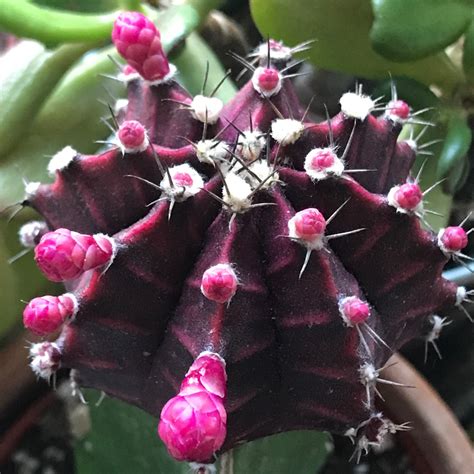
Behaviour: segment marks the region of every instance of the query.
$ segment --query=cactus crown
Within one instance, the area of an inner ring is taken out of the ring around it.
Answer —
[[[247,60],[236,57],[251,73],[251,78],[228,104],[204,95],[190,96],[173,78],[174,69],[162,50],[159,32],[149,20],[137,13],[124,13],[117,19],[112,38],[128,64],[119,75],[128,86],[128,106],[119,113],[114,146],[99,155],[84,156],[68,148],[52,159],[51,169],[56,178],[52,184],[36,184],[27,191],[27,202],[44,216],[47,225],[30,226],[34,235],[22,239],[35,247],[35,259],[43,272],[51,281],[64,281],[68,292],[62,296],[35,298],[24,311],[25,326],[40,335],[60,333],[55,342],[40,342],[31,348],[31,365],[37,374],[48,379],[59,366],[73,368],[79,382],[141,407],[160,418],[158,433],[176,459],[200,463],[212,463],[215,456],[237,444],[276,432],[297,429],[326,430],[354,437],[359,452],[380,441],[385,433],[398,429],[373,408],[378,383],[384,383],[383,367],[392,352],[416,336],[434,344],[445,321],[436,315],[454,305],[461,306],[467,295],[440,276],[449,257],[460,259],[468,238],[462,227],[443,228],[437,236],[420,225],[426,211],[417,178],[408,176],[418,148],[416,141],[396,141],[403,124],[411,120],[409,105],[394,98],[385,108],[358,90],[341,97],[341,114],[317,124],[308,121],[290,83],[293,50],[271,39]],[[373,113],[376,108],[384,110],[377,118]]]

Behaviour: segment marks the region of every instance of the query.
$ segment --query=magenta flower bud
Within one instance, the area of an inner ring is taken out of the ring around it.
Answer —
[[[213,457],[214,453],[220,449],[225,440],[227,416],[224,406],[226,377],[224,365],[224,361],[216,354],[210,353],[203,353],[194,362],[184,379],[179,394],[168,401],[162,409],[158,430],[158,434],[165,444],[170,454],[177,460],[195,462],[207,462]]]
[[[46,296],[35,298],[29,302],[23,313],[23,320],[25,328],[39,335],[44,336],[56,332],[66,320],[71,319],[75,314],[77,310],[77,301],[74,295],[69,292],[60,296]]]
[[[254,89],[262,95],[266,97],[272,96],[276,94],[280,91],[282,84],[282,78],[278,70],[273,68],[266,68],[260,67],[255,70],[252,78],[252,82]]]
[[[323,170],[332,166],[333,166],[336,157],[335,157],[334,153],[327,149],[318,150],[318,152],[313,154],[311,161],[312,166],[316,170]]]
[[[341,176],[344,171],[344,164],[337,156],[332,148],[314,148],[306,155],[304,165],[305,170],[309,177],[314,180],[320,180],[325,179],[331,175],[334,176]]]
[[[131,121],[126,121],[121,124],[117,133],[117,138],[124,152],[129,153],[135,153],[144,151],[148,146],[148,140],[145,129],[141,123],[135,120],[129,120]]]
[[[409,212],[416,211],[422,203],[423,195],[418,183],[406,183],[402,185],[393,187],[388,194],[389,203],[393,206],[402,211]]]
[[[409,105],[405,102],[401,100],[395,100],[389,102],[387,106],[387,114],[390,116],[395,117],[401,120],[405,120],[408,119],[411,111]]]
[[[220,303],[224,303],[229,302],[236,292],[238,284],[238,279],[232,267],[228,264],[218,264],[206,270],[203,275],[201,283],[201,290],[204,296],[210,300]]]
[[[459,252],[467,246],[468,242],[468,236],[466,232],[462,227],[458,226],[452,226],[444,229],[441,229],[438,235],[438,243],[440,247],[444,252],[449,253],[454,253]]]
[[[111,238],[103,234],[89,235],[82,234],[65,229],[58,229],[44,235],[35,249],[35,259],[38,266],[49,280],[57,282],[71,280],[76,278],[86,271],[111,263],[115,254],[115,243]]]
[[[370,314],[370,308],[367,302],[362,301],[362,300],[355,296],[354,296],[344,298],[340,301],[339,306],[340,313],[343,319],[347,326],[352,326],[363,323],[369,318]]]
[[[200,390],[205,390],[221,398],[225,398],[226,392],[226,380],[225,363],[221,357],[214,353],[208,352],[203,352],[195,361],[191,366],[186,375],[180,387],[180,394],[183,395],[196,392],[198,386]]]
[[[134,68],[143,78],[149,81],[159,81],[165,78],[170,72],[170,68],[168,60],[163,50],[159,33],[152,21],[140,13],[136,12],[124,12],[119,15],[115,21],[112,33],[112,39],[119,53],[123,56],[130,66]]]
[[[289,235],[291,238],[298,239],[309,245],[320,243],[324,234],[326,227],[326,220],[319,210],[314,208],[309,208],[298,212],[288,221]]]

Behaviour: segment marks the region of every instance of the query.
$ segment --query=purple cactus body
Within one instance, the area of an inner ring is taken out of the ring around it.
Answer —
[[[413,338],[426,336],[430,317],[457,304],[457,288],[440,276],[449,256],[439,248],[437,237],[421,227],[417,213],[398,208],[386,198],[392,188],[406,182],[416,154],[416,145],[396,141],[402,125],[390,115],[375,116],[359,107],[362,94],[354,92],[341,101],[343,111],[328,122],[317,124],[301,122],[304,112],[288,79],[282,79],[281,89],[270,97],[263,97],[250,80],[208,125],[205,139],[227,144],[222,159],[198,155],[203,126],[192,97],[172,80],[153,86],[135,75],[128,83],[128,107],[123,119],[140,121],[150,139],[146,150],[128,153],[117,147],[96,156],[76,155],[56,173],[55,183],[39,185],[28,197],[29,204],[43,215],[51,231],[60,228],[87,234],[105,234],[112,237],[116,251],[110,265],[90,270],[66,284],[79,303],[74,317],[66,322],[56,343],[61,355],[61,366],[75,369],[80,383],[136,405],[158,417],[166,403],[177,395],[189,369],[204,351],[225,360],[227,429],[225,440],[211,445],[218,454],[240,442],[287,430],[313,429],[356,434],[364,441],[377,441],[368,428],[381,419],[374,407],[374,392],[379,370],[394,351]],[[305,169],[305,157],[316,148],[334,147],[334,152],[340,160],[344,150],[343,171],[313,176]],[[300,210],[317,208],[328,224],[319,228],[318,239],[305,240],[289,232],[289,222]],[[167,172],[185,164],[189,172],[181,187],[166,186]],[[217,264],[228,270],[222,281],[202,277]],[[208,284],[222,285],[223,297],[208,298]],[[204,181],[203,190],[193,188],[191,166]],[[262,134],[250,146],[239,131]],[[352,321],[342,305],[355,296]],[[190,461],[213,461],[210,451],[207,458],[180,455]],[[268,169],[267,176],[259,176],[259,169]],[[245,158],[253,153],[257,155],[254,162]],[[352,175],[350,170],[370,170]]]

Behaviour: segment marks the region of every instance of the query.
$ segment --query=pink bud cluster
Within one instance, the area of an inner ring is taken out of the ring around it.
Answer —
[[[126,121],[121,124],[117,133],[117,138],[124,152],[131,153],[143,152],[148,146],[146,131],[142,124],[134,119],[129,121]]]
[[[311,248],[322,248],[322,241],[326,228],[326,220],[319,210],[315,208],[308,208],[296,213],[288,222],[289,232],[289,236],[292,238],[297,239],[303,244]]]
[[[370,308],[367,302],[362,301],[361,299],[355,296],[350,296],[352,297],[347,297],[341,300],[339,304],[340,312],[343,319],[347,326],[352,326],[364,323],[368,319],[370,315]]]
[[[125,59],[145,80],[152,81],[159,81],[164,79],[170,72],[170,65],[162,47],[160,34],[152,21],[140,13],[136,12],[124,12],[119,15],[115,21],[112,33],[112,39],[118,51]]]
[[[204,272],[201,283],[201,290],[204,296],[210,300],[220,303],[224,303],[229,302],[236,292],[238,284],[238,279],[232,267],[228,264],[219,264],[209,268]]]
[[[67,293],[60,296],[46,296],[34,298],[26,307],[23,313],[23,321],[26,328],[39,335],[47,335],[56,332],[62,325],[65,321],[73,317],[77,309],[77,301],[74,295]]]
[[[392,117],[396,118],[403,121],[409,118],[411,112],[410,107],[405,101],[399,100],[392,100],[387,105],[387,114]]]
[[[255,70],[252,78],[252,82],[254,87],[257,92],[266,97],[270,97],[278,93],[282,86],[282,78],[280,73],[277,69],[273,68],[266,68],[260,67]]]
[[[438,241],[440,246],[445,252],[450,253],[454,253],[459,252],[467,246],[468,242],[468,236],[466,231],[462,227],[458,226],[452,226],[440,230],[438,237]]]
[[[416,183],[407,183],[394,187],[389,191],[388,196],[389,203],[395,207],[400,211],[407,213],[415,212],[422,204],[423,196],[420,186]]]
[[[169,400],[163,408],[158,428],[158,433],[170,453],[175,459],[196,462],[209,462],[216,451],[220,449],[226,437],[226,429],[227,415],[224,406],[226,391],[226,380],[225,363],[219,355],[211,352],[203,352],[192,364],[183,381],[178,395]]]
[[[115,249],[115,244],[111,238],[102,234],[90,235],[82,234],[65,229],[58,229],[44,235],[35,249],[35,259],[38,266],[47,278],[52,281],[58,282],[71,280],[77,278],[84,272],[110,263],[114,257]]]

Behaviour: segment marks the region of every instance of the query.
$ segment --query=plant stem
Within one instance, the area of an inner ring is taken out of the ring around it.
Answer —
[[[131,11],[135,11],[142,12],[143,10],[141,2],[141,0],[119,0],[119,3],[120,7],[124,10]]]
[[[102,14],[85,14],[62,11],[36,5],[26,0],[0,0],[0,29],[10,32],[20,37],[33,38],[51,46],[67,42],[75,42],[94,43],[109,39],[115,17],[118,12],[113,12]],[[162,26],[172,43],[177,39],[183,39],[201,24],[211,9],[216,8],[222,0],[190,0],[185,3],[173,6],[164,12],[163,17],[168,21],[163,21]],[[152,17],[156,16],[156,10],[142,6],[139,0],[122,0],[123,8],[144,11]]]
[[[109,38],[116,12],[101,14],[88,14],[74,13],[38,6],[26,0],[0,0],[0,28],[21,37],[33,38],[43,42],[48,45],[54,45],[66,42],[84,42],[88,43],[101,41]]]

